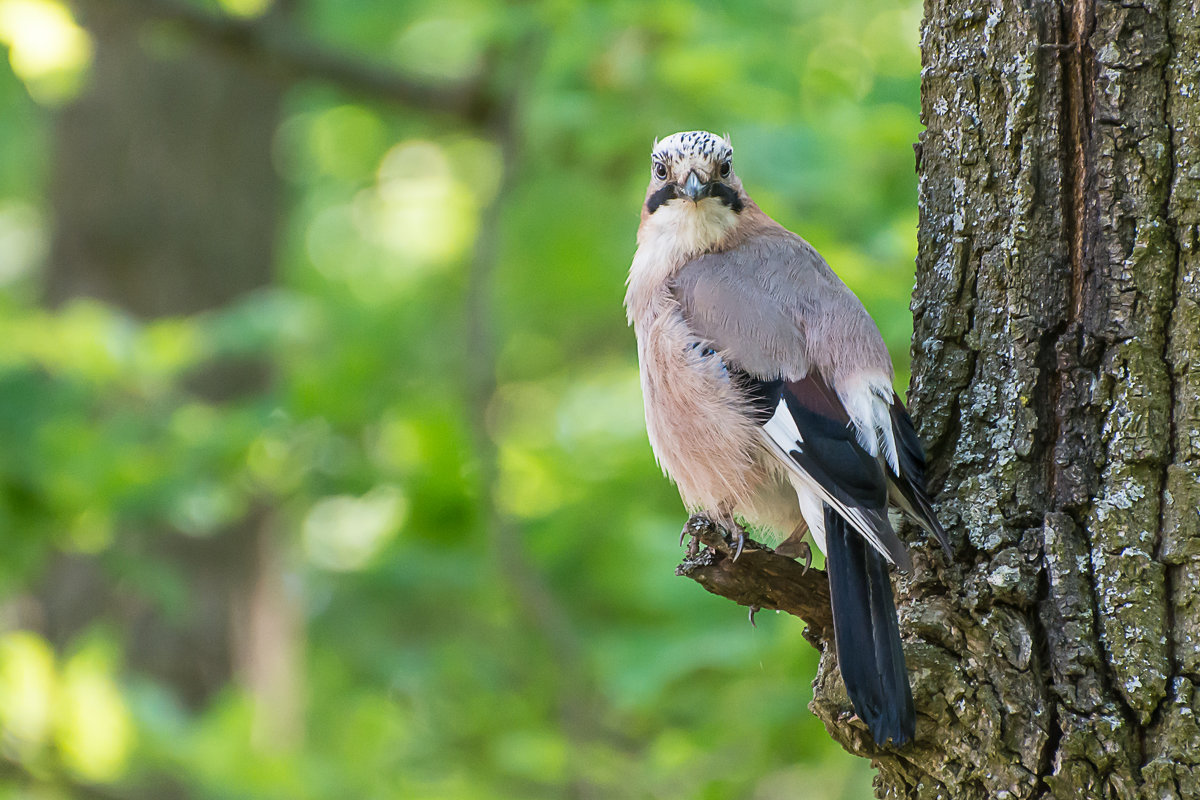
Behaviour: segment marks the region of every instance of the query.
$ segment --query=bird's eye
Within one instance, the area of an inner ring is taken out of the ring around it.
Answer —
[[[653,173],[656,178],[660,180],[665,180],[668,176],[666,164],[660,161],[653,164]]]
[[[728,178],[731,172],[731,162],[727,160],[720,164],[719,173],[721,178]]]

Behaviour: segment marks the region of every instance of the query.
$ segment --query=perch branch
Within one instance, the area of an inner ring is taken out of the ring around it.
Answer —
[[[823,570],[811,569],[756,542],[748,540],[740,557],[734,562],[732,545],[713,522],[703,515],[695,515],[689,519],[684,531],[706,546],[695,555],[687,557],[676,569],[676,574],[693,579],[709,592],[725,597],[743,606],[784,611],[807,622],[806,638],[816,646],[819,639],[825,638],[832,622],[827,575]]]

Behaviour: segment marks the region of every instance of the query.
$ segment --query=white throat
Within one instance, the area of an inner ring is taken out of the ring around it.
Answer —
[[[717,198],[704,198],[698,203],[676,200],[665,203],[645,219],[638,233],[638,247],[631,266],[625,302],[631,321],[652,310],[655,289],[665,288],[666,281],[687,262],[712,250],[726,239],[738,222],[738,214]]]

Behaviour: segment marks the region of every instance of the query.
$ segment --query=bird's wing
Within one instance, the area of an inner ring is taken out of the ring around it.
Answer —
[[[861,444],[854,425],[837,395],[814,369],[801,380],[765,380],[736,369],[736,365],[730,369],[746,389],[762,427],[764,438],[778,458],[799,480],[800,484],[837,512],[880,553],[904,571],[911,567],[910,556],[894,531],[887,516],[888,484],[882,460],[868,452]]]
[[[722,357],[731,375],[739,381],[773,451],[802,484],[839,513],[886,558],[905,570],[911,562],[887,518],[890,475],[903,476],[902,450],[912,442],[897,447],[896,423],[893,418],[890,361],[876,327],[856,297],[840,282],[816,252],[797,237],[763,236],[732,250],[703,256],[685,265],[672,283],[672,291],[692,332]],[[843,378],[835,389],[834,374]]]

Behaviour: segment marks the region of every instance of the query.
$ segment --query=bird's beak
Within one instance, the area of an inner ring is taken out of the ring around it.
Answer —
[[[684,192],[688,198],[695,202],[707,194],[708,185],[702,182],[695,171],[691,171],[683,187]]]

